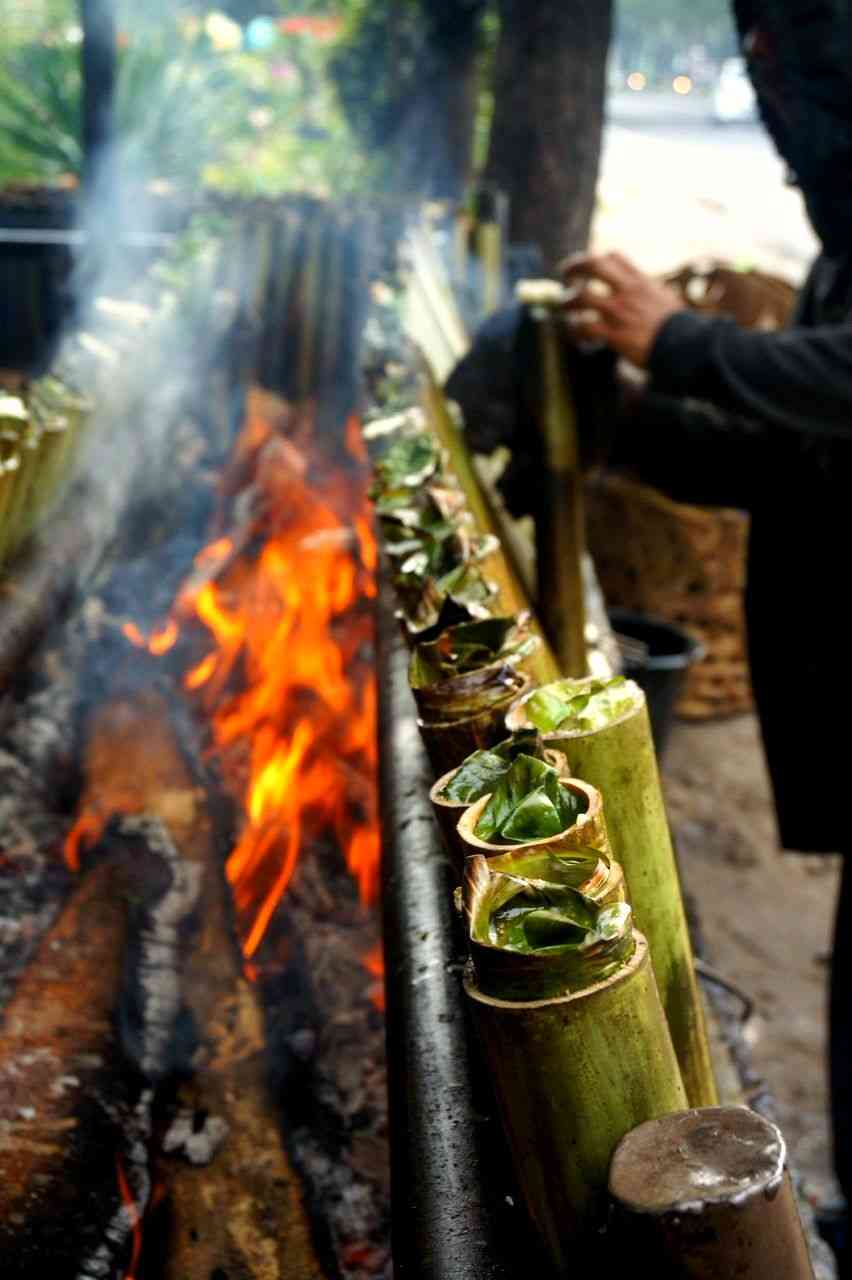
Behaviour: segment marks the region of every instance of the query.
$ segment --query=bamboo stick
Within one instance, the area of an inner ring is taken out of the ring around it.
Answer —
[[[585,634],[585,600],[583,578],[583,558],[585,551],[585,526],[582,479],[575,411],[561,365],[560,344],[555,317],[550,309],[535,307],[532,312],[537,322],[541,369],[540,427],[546,462],[541,499],[536,514],[536,537],[538,582],[537,603],[564,676],[584,676],[588,670]]]
[[[422,385],[422,404],[428,423],[449,458],[449,468],[464,493],[467,506],[480,533],[494,536],[498,541],[498,548],[482,561],[480,567],[484,577],[494,582],[498,589],[499,611],[507,615],[529,612],[529,604],[522,586],[522,577],[510,558],[505,540],[501,540],[499,522],[477,476],[461,434],[454,421],[442,392],[427,368]],[[538,621],[532,615],[530,630],[542,640],[540,646],[525,664],[526,668],[537,681],[544,683],[555,678],[560,672]]]
[[[595,1234],[605,1222],[607,1173],[613,1150],[624,1134],[640,1122],[684,1107],[685,1096],[643,936],[636,933],[633,957],[611,976],[573,993],[540,999],[505,999],[483,988],[479,971],[467,973],[465,987],[496,1091],[518,1179],[529,1212],[558,1275],[571,1274],[585,1262],[593,1262],[600,1246]]]
[[[639,1257],[658,1280],[813,1280],[813,1271],[785,1159],[785,1143],[779,1130],[766,1119],[740,1106],[679,1112],[643,1123],[620,1142],[612,1161],[608,1185],[616,1206],[612,1232],[624,1263]]]
[[[572,773],[597,787],[605,798],[607,826],[614,856],[624,869],[637,926],[647,936],[655,972],[690,1105],[699,1106],[713,1105],[717,1099],[704,1016],[698,989],[679,876],[666,815],[644,693],[631,681],[624,687],[632,707],[601,728],[594,730],[557,729],[543,734],[546,745],[564,754]],[[532,727],[526,707],[520,705],[506,717],[509,731]],[[590,689],[591,680],[570,683],[579,692]]]

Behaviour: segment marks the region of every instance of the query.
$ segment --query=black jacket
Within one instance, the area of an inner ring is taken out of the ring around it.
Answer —
[[[852,687],[848,678],[844,639],[852,522],[852,257],[817,260],[805,286],[791,329],[777,335],[743,331],[731,321],[685,313],[671,317],[656,339],[650,361],[651,385],[637,418],[628,419],[618,433],[613,456],[680,500],[743,507],[752,515],[747,592],[747,615],[752,675],[783,845],[799,851],[832,852],[849,846],[849,822],[844,810],[848,777],[846,734],[852,726]]]

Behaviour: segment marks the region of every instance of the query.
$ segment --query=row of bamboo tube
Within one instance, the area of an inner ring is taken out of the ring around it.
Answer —
[[[54,376],[46,376],[31,383],[25,391],[7,391],[0,387],[0,569],[32,532],[41,516],[49,509],[66,477],[86,421],[89,408],[85,399]]]
[[[595,1259],[599,1229],[606,1223],[610,1164],[618,1145],[638,1126],[688,1114],[719,1113],[717,1131],[726,1133],[732,1118],[715,1107],[717,1094],[674,854],[666,818],[645,700],[640,688],[630,684],[631,708],[597,730],[556,731],[542,736],[547,759],[560,765],[561,786],[585,793],[589,806],[583,821],[557,839],[512,846],[480,840],[474,830],[488,796],[473,805],[443,803],[439,794],[467,756],[529,728],[525,704],[535,684],[552,682],[558,665],[534,617],[529,625],[538,642],[534,655],[518,661],[514,680],[491,654],[492,670],[502,670],[503,692],[484,707],[441,719],[441,695],[453,698],[451,677],[428,692],[415,688],[421,734],[437,780],[430,795],[464,888],[459,897],[467,903],[471,957],[464,984],[498,1100],[516,1173],[532,1220],[557,1275],[565,1275],[576,1262]],[[591,842],[607,865],[603,903],[629,897],[636,929],[617,971],[551,989],[534,964],[475,938],[472,902],[491,874],[506,874],[520,851],[587,846]],[[402,430],[430,430],[443,446],[441,484],[460,486],[480,531],[494,528],[459,432],[434,380],[426,380],[422,417],[401,421]],[[496,589],[489,603],[490,614],[517,614],[526,601],[502,546],[489,561]],[[811,1275],[792,1195],[788,1183],[779,1206],[791,1277]],[[674,1275],[723,1277],[731,1257],[685,1264],[674,1241]],[[752,1254],[743,1276],[769,1277],[759,1255]],[[456,692],[469,688],[470,675],[456,677]],[[590,678],[579,679],[577,690],[594,688]],[[453,647],[453,633],[445,631],[445,647]],[[753,1186],[769,1186],[756,1172]]]

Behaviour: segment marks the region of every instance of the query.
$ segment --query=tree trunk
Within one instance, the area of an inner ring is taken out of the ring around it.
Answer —
[[[112,141],[115,81],[116,77],[116,29],[111,0],[80,0],[80,15],[84,38],[81,51],[83,88],[82,121],[83,163],[83,181],[90,188],[105,147]]]
[[[523,0],[500,0],[501,34],[497,60],[494,117],[486,176],[509,196],[512,241],[538,245],[548,267],[553,268],[561,257],[586,246],[593,208],[599,161],[605,87],[605,69],[611,30],[612,0],[595,0],[594,4],[556,0],[539,0],[533,6]]]

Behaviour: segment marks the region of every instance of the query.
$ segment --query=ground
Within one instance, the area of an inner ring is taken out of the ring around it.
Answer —
[[[777,1118],[787,1140],[794,1166],[804,1178],[807,1198],[818,1202],[833,1194],[828,1135],[825,1066],[825,1002],[839,862],[838,858],[782,854],[778,849],[772,805],[755,716],[747,715],[703,724],[679,724],[674,731],[664,760],[664,782],[687,894],[694,896],[709,963],[755,1000],[756,1012],[748,1027],[754,1064],[777,1101]]]

